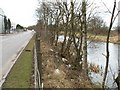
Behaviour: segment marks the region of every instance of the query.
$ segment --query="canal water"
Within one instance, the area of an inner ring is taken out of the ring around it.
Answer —
[[[100,70],[100,72],[98,73],[91,72],[89,75],[91,79],[93,82],[93,83],[101,85],[103,80],[104,71],[106,62],[106,56],[105,58],[106,52],[106,43],[104,42],[99,42],[91,41],[93,42],[89,41],[88,42],[88,62],[99,66]],[[118,71],[118,58],[120,61],[120,45],[115,44],[111,43],[109,45],[110,58],[109,62],[108,73],[106,83],[107,87],[111,88],[115,88],[116,87],[116,83],[114,83],[114,78],[112,77],[117,77]],[[59,36],[58,42],[59,41],[63,42],[62,41],[64,40],[64,36]]]
[[[90,76],[91,76],[91,80],[96,83],[99,84],[101,84],[103,80],[103,75],[105,74],[103,74],[105,67],[106,59],[105,54],[106,56],[106,43],[104,42],[88,42],[88,61],[91,63],[99,65],[100,69],[100,72],[96,74],[97,73],[92,72]],[[117,77],[118,71],[118,59],[120,59],[120,55],[119,51],[120,53],[119,47],[120,49],[120,45],[115,44],[111,43],[109,45],[110,58],[109,62],[108,73],[107,77],[106,84],[109,88],[113,88],[116,87],[116,83],[114,83],[114,77]]]

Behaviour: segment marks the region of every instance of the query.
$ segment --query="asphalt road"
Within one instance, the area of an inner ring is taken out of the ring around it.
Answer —
[[[29,31],[28,29],[28,31],[11,34],[5,35],[0,35],[0,83],[2,80],[4,76],[5,78],[6,73],[8,73],[10,68],[15,60],[16,60],[16,56],[17,58],[19,54],[24,48],[28,43],[32,37],[35,32],[33,31]]]

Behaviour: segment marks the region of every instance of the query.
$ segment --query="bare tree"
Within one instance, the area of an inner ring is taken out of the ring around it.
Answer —
[[[84,71],[86,75],[88,74],[88,70],[87,61],[87,33],[86,20],[86,0],[82,0],[82,6],[83,20],[83,59],[84,65],[83,63],[84,67]]]
[[[114,5],[112,13],[111,20],[109,27],[108,33],[107,36],[106,49],[106,55],[107,53],[106,58],[106,64],[105,71],[102,84],[102,88],[105,89],[105,83],[107,75],[109,62],[109,55],[110,57],[109,52],[109,40],[111,29],[113,24],[114,16],[116,5],[116,0],[114,0]]]
[[[64,15],[65,13],[65,18],[66,18],[65,20],[63,15],[62,19],[64,26],[64,40],[62,44],[61,50],[61,54],[65,55],[64,54],[63,52],[65,51],[63,51],[66,45],[66,40],[68,32],[68,28],[69,30],[68,26],[70,14],[67,4],[67,2],[63,2],[63,4],[64,6],[62,7],[65,7],[64,13],[65,11]],[[66,22],[65,23],[65,21],[66,21]]]
[[[74,65],[72,66],[77,66],[77,69],[82,70],[82,67],[85,74],[86,76],[88,72],[87,57],[87,23],[90,18],[92,14],[92,12],[88,13],[85,13],[87,12],[86,6],[87,8],[87,2],[86,0],[82,0],[82,3],[80,2],[76,4],[77,1],[75,0],[71,0],[69,5],[67,2],[59,1],[59,2],[57,1],[53,3],[48,5],[48,3],[43,3],[41,6],[41,14],[40,16],[44,23],[45,27],[47,26],[47,28],[45,28],[45,30],[50,31],[51,35],[49,36],[52,37],[52,40],[51,40],[53,44],[51,44],[57,46],[58,44],[58,39],[61,34],[61,31],[64,38],[64,39],[62,43],[59,46],[61,45],[60,49],[61,53],[60,51],[61,56],[63,56],[68,59],[69,59],[74,56],[75,57],[72,64]],[[87,19],[87,14],[88,14],[88,18]],[[68,37],[68,41],[67,39]],[[74,54],[76,55],[73,55]]]

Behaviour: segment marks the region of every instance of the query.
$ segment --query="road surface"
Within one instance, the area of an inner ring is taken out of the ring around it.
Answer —
[[[13,64],[14,61],[15,63],[16,57],[18,57],[19,54],[24,48],[28,43],[32,37],[35,32],[33,31],[29,31],[28,29],[28,31],[16,33],[13,34],[3,35],[0,36],[0,84],[3,80],[5,76],[6,78],[6,76],[9,71],[9,70]]]

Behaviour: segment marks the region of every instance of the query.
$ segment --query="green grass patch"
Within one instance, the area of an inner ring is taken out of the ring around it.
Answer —
[[[33,50],[32,52],[34,45],[35,39],[34,35],[33,37],[28,44],[25,49],[20,56],[16,62],[16,63],[13,67],[9,74],[8,75],[4,84],[3,83],[3,88],[30,88],[31,77],[32,69],[33,55]],[[25,51],[28,50],[30,51]]]

